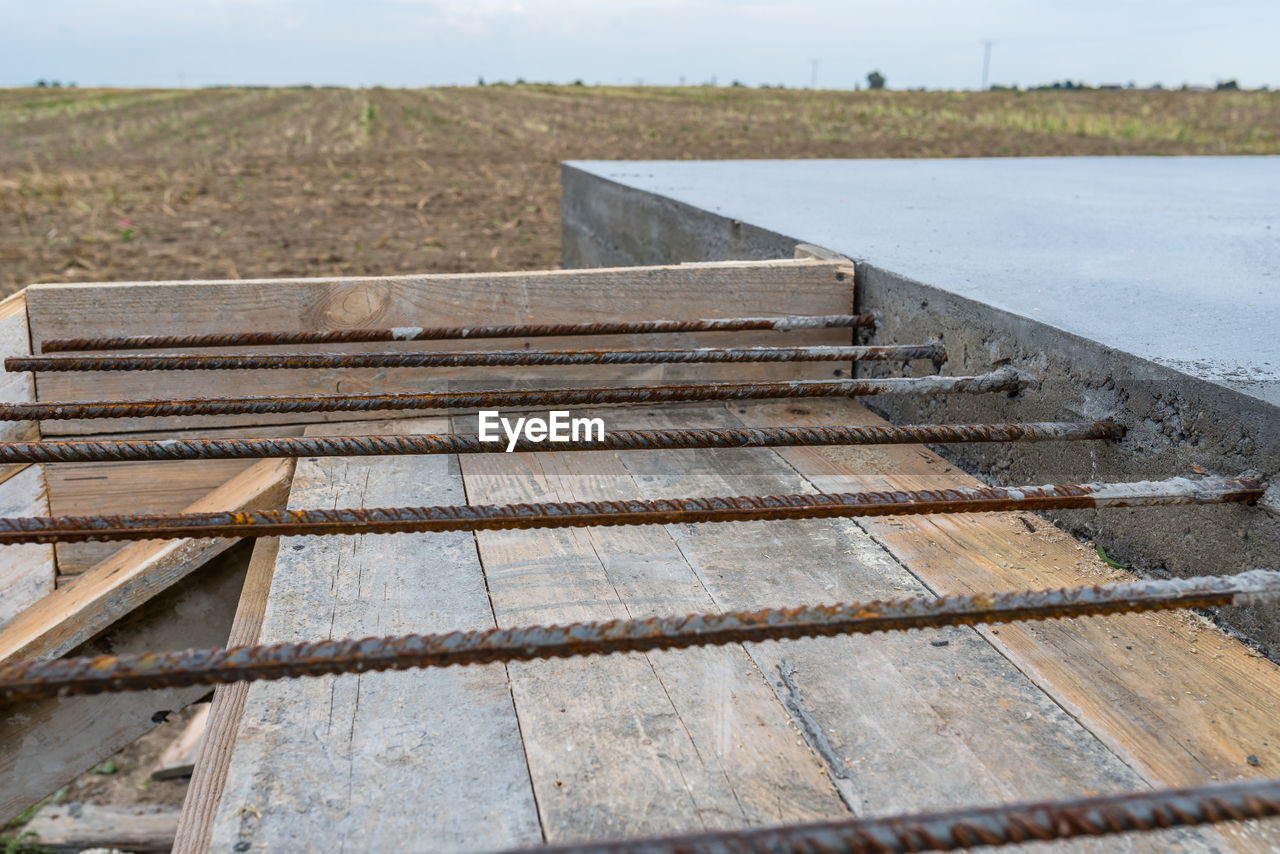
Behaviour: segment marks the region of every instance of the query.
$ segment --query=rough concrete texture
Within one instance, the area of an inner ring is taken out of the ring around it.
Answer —
[[[1280,352],[1275,269],[1280,269],[1280,193],[1267,190],[1280,171],[1280,158],[1115,160],[984,161],[988,175],[1006,163],[1013,174],[970,201],[933,191],[948,166],[970,169],[970,161],[853,161],[774,163],[775,176],[761,163],[577,163],[563,168],[563,264],[570,267],[789,257],[796,243],[816,243],[853,258],[857,266],[857,310],[880,313],[876,344],[942,339],[951,357],[943,373],[958,375],[1010,364],[1039,376],[1041,385],[1018,396],[875,398],[870,405],[896,422],[965,422],[1114,416],[1130,429],[1123,442],[942,446],[938,450],[979,477],[1002,484],[1163,478],[1198,471],[1229,475],[1255,473],[1274,480],[1280,472],[1280,424],[1275,381]],[[1051,517],[1145,575],[1194,575],[1280,567],[1280,517],[1260,507],[1212,507],[1058,512]],[[1236,176],[1225,197],[1238,200],[1248,223],[1220,224],[1227,211],[1185,204],[1186,185],[1212,184],[1208,178],[1174,181],[1179,167],[1194,170],[1206,165],[1221,179]],[[1280,604],[1224,609],[1221,620],[1276,655],[1280,652]],[[1100,171],[1109,180],[1146,169],[1147,162],[1160,165],[1149,187],[1131,176],[1124,181],[1160,215],[1144,217],[1120,191],[1096,189]],[[1108,200],[1131,214],[1106,213],[1108,238],[1073,226]],[[1161,260],[1162,275],[1127,258],[1129,252]],[[980,237],[1017,218],[1016,236]],[[892,372],[892,366],[858,365],[862,376]],[[1126,283],[1144,269],[1152,276],[1139,287]],[[880,178],[854,182],[865,164]],[[1250,162],[1260,173],[1248,181],[1240,176]],[[1195,281],[1197,302],[1177,279]],[[1162,186],[1172,195],[1167,206],[1157,204]],[[1183,220],[1204,221],[1201,237]],[[992,213],[1007,198],[1011,211]],[[816,192],[828,167],[825,192]],[[924,176],[908,177],[916,163]],[[1254,306],[1244,298],[1259,291]]]

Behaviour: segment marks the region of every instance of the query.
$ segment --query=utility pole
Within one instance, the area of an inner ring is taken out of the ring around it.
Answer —
[[[819,60],[817,59],[811,59],[811,89],[817,89],[817,83]]]
[[[985,91],[988,87],[991,49],[994,42],[991,40],[984,40],[980,43],[984,46],[984,54],[981,89]]]

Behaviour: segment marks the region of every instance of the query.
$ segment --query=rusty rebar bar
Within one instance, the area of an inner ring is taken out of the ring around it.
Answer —
[[[1022,802],[996,806],[760,828],[750,828],[602,842],[585,842],[508,851],[504,854],[904,854],[1122,834],[1280,816],[1280,779],[1259,779],[1187,788],[1145,791],[1058,801]]]
[[[1263,485],[1256,480],[1212,477],[1195,480],[1180,478],[1154,482],[1073,484],[1015,487],[958,487],[950,489],[628,500],[487,505],[275,510],[199,513],[0,518],[0,544],[163,539],[198,537],[242,537],[398,533],[691,523],[1078,508],[1122,507],[1255,502],[1263,495]]]
[[[172,354],[129,356],[23,356],[6,358],[5,369],[10,372],[150,371],[315,369],[614,365],[623,364],[732,363],[841,361],[897,361],[930,360],[937,366],[946,361],[945,347],[937,343],[917,345],[703,348],[638,350],[471,351],[452,352]]]
[[[626,321],[427,327],[360,328],[339,330],[234,332],[187,335],[139,335],[48,339],[40,345],[43,353],[58,352],[244,346],[270,346],[405,341],[516,338],[737,331],[790,331],[814,329],[875,327],[876,321],[872,314],[839,315],[717,318],[711,319]]]
[[[451,632],[442,634],[312,641],[268,645],[0,663],[0,703],[48,697],[372,671],[508,662],[878,632],[1230,604],[1280,595],[1280,571],[1254,570],[1233,576],[1139,581],[1095,586],[1006,593],[913,598],[856,603],[556,625]]]
[[[712,383],[643,386],[480,390],[409,393],[355,393],[309,396],[259,396],[152,400],[78,401],[0,404],[0,420],[68,420],[72,419],[285,414],[344,411],[421,411],[447,409],[495,409],[729,401],[853,396],[1015,393],[1036,383],[1033,377],[1007,366],[995,371],[973,376]]]
[[[222,459],[494,453],[521,451],[655,450],[807,446],[1098,440],[1123,438],[1125,429],[1112,420],[1088,422],[1047,422],[988,424],[764,428],[720,428],[611,431],[599,439],[573,438],[566,425],[565,437],[536,443],[522,436],[513,441],[496,431],[487,440],[473,434],[322,436],[263,438],[205,438],[0,442],[0,464],[117,461]]]

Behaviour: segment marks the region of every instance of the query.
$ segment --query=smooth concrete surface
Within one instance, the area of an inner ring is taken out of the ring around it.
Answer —
[[[1093,157],[909,160],[578,162],[571,167],[779,234],[797,236],[902,275],[1280,405],[1280,157]]]
[[[790,257],[797,243],[817,244],[855,259],[856,310],[878,313],[878,329],[854,337],[869,343],[908,343],[940,338],[950,357],[942,373],[961,376],[1009,364],[1036,375],[1040,384],[1019,395],[948,395],[864,398],[872,408],[899,424],[1117,418],[1129,431],[1124,441],[938,446],[937,451],[989,482],[1005,484],[1159,479],[1196,473],[1255,475],[1280,483],[1280,417],[1276,379],[1280,361],[1280,293],[1274,292],[1280,263],[1280,158],[1078,159],[1073,160],[570,163],[563,168],[563,266],[580,267]],[[1050,517],[1146,576],[1186,576],[1280,567],[1280,508],[1214,506],[1054,512]],[[1280,604],[1224,609],[1221,619],[1280,659]],[[858,364],[859,376],[901,372],[899,365]],[[1280,485],[1269,502],[1280,505]]]

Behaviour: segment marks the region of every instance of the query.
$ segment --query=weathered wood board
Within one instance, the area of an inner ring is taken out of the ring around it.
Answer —
[[[29,824],[23,826],[24,840],[31,850],[45,852],[81,852],[87,850],[116,850],[132,852],[169,852],[172,847],[178,812],[175,808],[155,805],[115,806],[79,803],[65,803],[42,808]]]
[[[1144,781],[971,629],[747,645],[748,652],[856,815],[875,815],[1144,788]],[[660,603],[666,612],[700,610],[693,602],[711,600],[711,610],[746,609],[925,594],[927,589],[849,519],[574,530],[586,542],[562,558],[577,578],[582,562],[603,564],[609,585],[565,588],[575,611],[589,606],[593,590],[641,615]],[[555,500],[536,491],[552,483],[558,500],[817,491],[771,449],[753,450],[530,454],[461,459],[470,498],[483,485],[500,484],[506,501],[522,479],[530,493],[519,500]],[[522,605],[540,587],[554,588],[552,570],[509,555],[535,556],[548,531],[478,533],[497,613],[502,624],[502,583],[486,541],[502,538],[513,578],[512,601]],[[609,413],[605,422],[612,428],[717,426],[736,423],[723,407],[686,407]],[[1213,831],[1131,839],[1101,847],[1082,842],[1065,850],[1203,850]],[[547,798],[570,799],[568,815],[590,813],[561,788],[539,787],[538,756],[555,756],[550,750],[530,746],[540,729],[526,728],[526,748],[545,825]],[[607,726],[583,717],[573,730],[574,754],[590,750],[594,741],[628,744],[627,755],[646,750],[618,739]],[[542,719],[522,699],[518,670],[512,667],[513,689],[522,721]],[[692,826],[672,815],[661,831]],[[668,578],[678,565],[683,585]],[[611,676],[604,659],[594,665]],[[683,651],[658,656],[678,660]],[[546,824],[549,840],[560,837]]]
[[[508,675],[524,770],[525,831],[555,841],[796,821],[851,812],[868,815],[1136,789],[1155,783],[1088,718],[1077,719],[1051,682],[1028,679],[991,632],[951,630],[512,665]],[[497,626],[921,594],[931,589],[851,520],[479,533],[476,539]],[[420,671],[253,685],[217,821],[214,849],[239,842],[270,845],[278,833],[305,834],[368,826],[363,803],[380,803],[379,822],[395,824],[399,808],[382,793],[383,777],[435,791],[434,765],[385,770],[387,756],[400,756],[396,708],[439,674]],[[458,502],[492,502],[811,491],[819,487],[781,451],[757,450],[527,454],[308,462],[308,469],[342,469],[299,484],[294,506]],[[414,537],[362,537],[354,548],[334,549],[340,538],[299,540],[282,552],[276,571],[309,572],[310,583],[272,591],[288,630],[263,641],[397,631],[376,614],[387,606],[351,589],[380,583],[370,545],[402,540],[376,552],[379,568],[423,559]],[[1200,830],[1065,846],[1068,851],[1252,850],[1249,833]],[[611,428],[741,424],[748,412],[715,406],[608,412]],[[458,562],[479,570],[470,544],[440,557],[439,572]],[[441,817],[434,812],[415,818],[436,840]],[[431,485],[404,497],[398,477]],[[464,477],[423,474],[423,462]],[[850,421],[846,403],[835,401],[829,412]],[[411,424],[424,431],[446,429],[435,419]],[[328,775],[362,796],[335,793]],[[880,475],[870,469],[846,476],[863,481]],[[375,495],[370,484],[381,480],[390,494]],[[473,420],[458,418],[454,429],[469,431]],[[329,604],[300,601],[319,592]],[[466,809],[495,793],[469,797]],[[380,703],[393,711],[372,717]],[[367,468],[386,463],[380,477]]]
[[[445,851],[494,849],[538,843],[541,836],[505,667],[492,666],[381,673],[257,683],[250,687],[213,832],[212,849],[330,849],[336,839],[358,840],[363,850],[399,850],[409,839],[424,850]],[[492,627],[494,620],[471,534],[282,538],[260,637],[263,643]],[[442,456],[300,460],[289,507],[350,507],[463,502],[464,496],[455,461]],[[369,430],[434,432],[447,429],[447,420],[428,419],[369,425]]]
[[[261,683],[217,689],[207,741],[175,851],[327,847],[341,837],[364,849],[403,848],[407,838],[429,850],[452,851],[914,811],[1272,775],[1280,762],[1280,669],[1191,613],[1176,612],[526,663]],[[1062,532],[1032,514],[998,514],[270,540],[260,543],[242,592],[247,543],[140,610],[133,622],[110,624],[157,590],[120,579],[135,572],[171,580],[190,568],[154,543],[125,547],[97,586],[33,607],[37,632],[0,631],[0,657],[223,644],[238,595],[231,643],[266,642],[618,618],[917,595],[1065,586],[1127,579]],[[185,333],[247,329],[303,329],[849,312],[853,288],[838,260],[464,276],[35,287],[0,304],[0,355],[28,352],[31,340],[64,335],[157,333],[156,316]],[[916,488],[977,483],[921,446],[859,447],[301,460],[290,507],[377,506]],[[0,401],[162,397],[828,377],[842,365],[798,364],[549,369],[176,373],[0,376]],[[0,721],[0,819],[12,814],[148,729],[152,718],[209,693],[193,688],[24,704]],[[0,467],[0,515],[175,509],[256,465],[251,461]],[[135,435],[178,425],[208,435],[299,435],[302,420],[346,421],[307,428],[310,433],[474,431],[474,417],[375,420],[387,413],[46,423],[47,433]],[[814,401],[594,411],[610,428],[883,423],[854,401]],[[848,329],[805,332],[472,341],[464,349],[848,343]],[[1280,827],[1255,824],[1059,846],[1080,851],[1280,851]],[[56,572],[52,547],[8,547],[0,567],[0,624],[10,603],[45,594]],[[63,572],[83,569],[119,545],[58,547]],[[310,350],[463,349],[456,341],[301,348]],[[3,424],[4,439],[34,438],[35,424]]]
[[[14,618],[0,633],[0,661],[58,657],[81,645],[163,591],[178,583],[238,542],[232,538],[199,538],[141,541],[129,544],[66,586],[52,592]],[[188,512],[227,512],[280,507],[288,493],[294,460],[261,460],[187,507]],[[27,546],[9,546],[0,551],[4,556]]]
[[[54,589],[56,578],[55,554],[51,545],[26,544],[0,549],[0,626],[4,625],[16,615]],[[0,403],[21,403],[35,400],[34,380],[30,374],[5,372],[2,364],[4,357],[30,354],[30,342],[27,325],[26,296],[25,290],[0,301]],[[37,465],[0,465],[0,516],[47,516],[49,506],[44,467]],[[0,421],[0,441],[29,441],[40,438],[36,422]]]
[[[980,631],[995,648],[1154,787],[1185,786],[1220,780],[1274,775],[1280,761],[1280,668],[1197,615],[1183,611],[1015,624]],[[1109,567],[1069,535],[1033,514],[998,513],[866,518],[859,524],[938,595],[1073,586],[1132,579],[1129,573]],[[777,453],[820,490],[933,488],[942,480],[962,486],[979,482],[919,445],[779,449]],[[736,418],[749,425],[852,424],[885,423],[856,401],[827,400],[787,404],[765,403],[732,410]],[[1244,850],[1269,851],[1280,848],[1280,829],[1273,822],[1224,827],[1221,832]],[[1152,508],[1152,524],[1158,524],[1159,508]],[[1254,768],[1245,759],[1252,754],[1260,763]]]
[[[126,513],[179,512],[254,465],[256,460],[212,460],[146,461],[50,464],[44,467],[49,491],[49,512],[53,515],[84,515]],[[85,542],[55,544],[59,587],[124,548],[125,544],[118,542]],[[175,438],[227,438],[301,436],[303,425],[274,425],[257,427],[151,432],[122,435],[106,434],[96,438],[170,439]]]
[[[195,706],[192,716],[177,739],[173,740],[157,760],[157,767],[151,772],[150,780],[157,781],[188,779],[192,776],[195,760],[205,736],[210,710],[210,703],[200,703]],[[233,645],[229,638],[228,645]]]
[[[23,403],[35,400],[35,389],[32,375],[24,372],[11,373],[3,369],[3,357],[29,355],[31,348],[27,319],[27,291],[23,290],[0,302],[0,403]],[[19,422],[5,421],[0,423],[0,441],[24,441],[36,438],[39,432],[35,422],[23,421]],[[0,480],[7,475],[5,471],[13,466],[0,466]]]
[[[283,330],[487,324],[762,315],[847,313],[852,307],[852,279],[837,262],[789,260],[663,267],[517,273],[293,280],[33,286],[26,291],[33,342],[58,336],[223,332],[229,330]],[[831,363],[599,366],[549,368],[155,372],[139,383],[137,373],[42,373],[35,380],[38,400],[141,399],[243,395],[416,391],[522,385],[627,384],[687,380],[828,377],[842,366]],[[124,419],[45,422],[45,433],[59,435],[362,418],[356,413],[173,419]],[[584,338],[504,339],[338,345],[293,349],[330,351],[500,349],[655,346],[655,336],[599,336],[584,344]],[[781,333],[707,333],[661,336],[662,343],[675,347],[784,343],[848,344],[850,331],[837,329]],[[259,351],[263,348],[230,348],[218,352]],[[162,317],[167,329],[155,326]]]
[[[163,721],[168,713],[182,708],[210,692],[205,685],[138,692],[66,698],[6,706],[0,720],[0,816],[8,819],[114,754]],[[225,644],[250,554],[246,544],[221,555],[183,586],[166,592],[89,644],[77,649],[77,654],[139,653]]]
[[[759,670],[741,646],[510,665],[510,678],[545,837],[552,842],[642,835],[677,830],[716,829],[839,818],[849,814],[835,786]],[[660,528],[601,528],[542,531],[484,531],[476,534],[497,621],[500,627],[681,614],[716,608],[676,546]],[[460,457],[469,502],[478,503],[588,500],[625,493],[630,481],[612,454],[506,454]]]
[[[56,571],[53,545],[33,543],[3,546],[0,550],[0,631],[54,590]],[[0,516],[10,517],[48,516],[48,498],[43,465],[30,465],[21,469],[0,484]]]
[[[228,769],[249,689],[248,682],[215,686],[207,722],[195,760],[192,777],[183,805],[173,846],[173,854],[202,854],[208,849],[214,821],[223,793]],[[278,538],[258,539],[254,545],[239,603],[227,642],[228,647],[258,643],[280,543]]]

